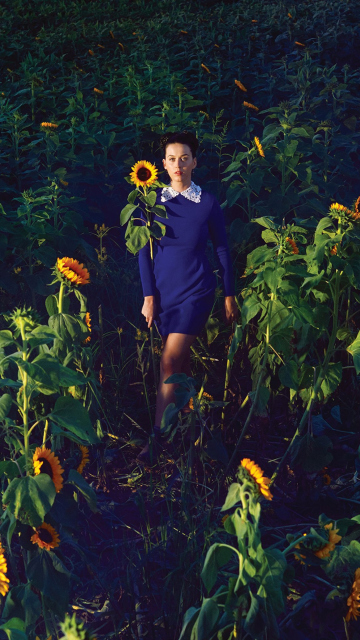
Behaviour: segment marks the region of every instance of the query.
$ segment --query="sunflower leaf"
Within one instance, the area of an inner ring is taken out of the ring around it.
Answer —
[[[96,495],[94,491],[85,480],[80,473],[73,469],[69,471],[68,479],[66,484],[71,484],[75,486],[82,494],[86,500],[90,508],[94,513],[98,512]]]
[[[44,520],[44,517],[51,507],[55,499],[56,493],[55,486],[49,475],[43,473],[34,477],[30,476],[13,479],[3,495],[3,503],[15,517],[25,524],[35,527],[40,526]]]
[[[79,400],[74,399],[72,396],[61,396],[56,401],[53,412],[48,417],[57,424],[73,433],[87,443],[97,443],[99,440],[93,428],[87,411]]]

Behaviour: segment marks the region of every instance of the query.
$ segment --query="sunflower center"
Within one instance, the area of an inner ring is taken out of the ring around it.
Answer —
[[[52,480],[53,478],[53,471],[51,465],[48,461],[47,459],[43,458],[40,457],[39,459],[42,463],[40,470],[40,473],[45,473],[51,477]]]
[[[51,533],[51,532],[46,529],[42,528],[41,527],[38,531],[38,535],[42,542],[49,543],[50,543],[53,541],[53,537]]]
[[[146,167],[142,167],[138,169],[137,175],[138,179],[142,181],[147,181],[151,176],[152,175],[150,170]]]

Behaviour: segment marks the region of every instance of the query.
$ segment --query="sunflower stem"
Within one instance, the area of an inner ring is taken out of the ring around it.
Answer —
[[[62,313],[63,305],[64,292],[65,286],[63,282],[62,282],[60,286],[59,294],[58,307],[58,312],[59,314]]]
[[[25,465],[27,476],[30,471],[28,467],[29,457],[29,424],[28,420],[29,402],[27,384],[28,386],[28,373],[24,370],[20,370],[20,374],[22,378],[23,386],[23,402],[22,413],[23,417],[24,437],[24,443]],[[24,319],[20,317],[20,328],[22,340],[23,342],[22,359],[26,363],[28,355],[27,352],[27,341],[25,331],[25,326]]]

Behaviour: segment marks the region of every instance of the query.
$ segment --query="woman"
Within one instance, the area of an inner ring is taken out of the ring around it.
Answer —
[[[190,377],[190,347],[205,325],[214,303],[216,279],[210,264],[205,255],[207,240],[210,235],[218,260],[224,289],[226,322],[231,323],[238,318],[231,261],[226,236],[223,213],[215,196],[203,190],[192,181],[192,172],[197,165],[196,152],[200,142],[192,133],[186,131],[179,133],[167,134],[161,137],[160,144],[164,154],[163,167],[169,173],[170,183],[168,187],[157,190],[156,204],[165,205],[168,218],[154,218],[166,226],[166,235],[156,242],[157,252],[154,258],[154,270],[151,264],[149,242],[139,253],[139,266],[144,298],[142,310],[149,328],[155,322],[162,337],[163,349],[160,365],[160,379],[157,394],[154,436],[159,436],[162,415],[167,405],[174,401],[175,384],[163,384],[165,380],[174,373],[184,372]],[[140,452],[140,457],[147,457],[148,445]]]

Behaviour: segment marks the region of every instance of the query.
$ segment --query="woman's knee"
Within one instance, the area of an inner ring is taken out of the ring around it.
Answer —
[[[161,372],[164,374],[171,375],[174,373],[180,373],[181,371],[182,362],[183,358],[176,357],[170,354],[164,353],[161,358],[160,365]]]

